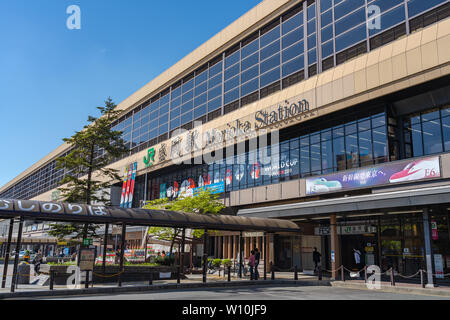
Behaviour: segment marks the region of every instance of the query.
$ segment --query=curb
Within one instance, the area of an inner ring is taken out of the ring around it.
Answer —
[[[117,293],[148,292],[160,290],[193,289],[191,288],[218,288],[239,287],[252,285],[255,286],[270,286],[284,284],[282,285],[313,286],[331,286],[331,281],[327,280],[263,280],[261,281],[240,281],[228,282],[200,283],[170,284],[166,284],[146,286],[120,287],[98,288],[76,289],[69,290],[71,289],[36,291],[19,292],[9,293],[0,293],[0,300],[5,299],[36,297],[76,296]]]
[[[344,282],[338,281],[333,281],[330,286],[334,287],[352,289],[365,290],[377,292],[397,293],[412,294],[425,295],[429,295],[445,297],[450,297],[450,290],[442,290],[434,288],[410,288],[406,287],[390,286],[382,285],[380,289],[369,289],[365,284],[361,283],[362,284]]]

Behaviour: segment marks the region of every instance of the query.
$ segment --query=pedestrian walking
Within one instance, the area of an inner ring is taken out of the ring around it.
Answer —
[[[313,261],[315,265],[314,272],[318,271],[317,270],[320,265],[321,259],[321,254],[318,252],[316,247],[314,247],[313,256]]]
[[[255,251],[253,250],[252,249],[251,254],[248,259],[249,260],[248,265],[250,269],[250,280],[254,280],[255,278],[254,268],[255,266]]]
[[[35,257],[32,262],[33,263],[35,272],[39,275],[41,273],[39,273],[41,262],[42,264],[43,257],[41,253],[41,249],[40,251],[39,249]]]
[[[257,249],[259,248],[256,248],[254,249],[255,253],[255,280],[258,280],[259,278],[259,273],[258,268],[260,261],[260,257],[261,255],[259,250]]]

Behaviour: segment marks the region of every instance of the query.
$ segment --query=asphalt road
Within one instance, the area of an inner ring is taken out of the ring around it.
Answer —
[[[253,286],[250,288],[228,288],[188,289],[172,291],[164,290],[154,292],[142,293],[115,294],[101,295],[59,297],[51,298],[43,298],[38,300],[146,300],[281,300],[382,300],[450,300],[450,297],[429,296],[414,294],[402,294],[350,289],[345,288],[296,286],[289,287],[283,286]]]

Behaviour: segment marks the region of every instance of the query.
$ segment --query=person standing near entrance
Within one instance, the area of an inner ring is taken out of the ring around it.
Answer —
[[[260,253],[258,249],[256,247],[255,250],[255,280],[258,280],[259,278],[259,273],[258,268],[260,261]]]
[[[253,250],[252,249],[250,257],[247,259],[249,260],[248,265],[250,269],[250,280],[254,280],[255,278],[254,268],[255,266],[255,251]]]
[[[316,247],[314,247],[313,256],[313,261],[315,265],[315,267],[314,271],[317,271],[318,267],[319,265],[320,267],[321,256],[322,255],[318,252]]]
[[[361,259],[361,254],[360,250],[353,248],[355,263],[357,268],[360,269]]]

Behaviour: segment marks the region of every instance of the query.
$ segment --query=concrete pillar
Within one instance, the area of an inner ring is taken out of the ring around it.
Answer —
[[[232,259],[233,257],[233,243],[232,239],[233,241],[233,236],[227,236],[228,240],[228,250],[227,257],[228,259]]]
[[[223,259],[229,258],[228,257],[228,236],[223,236],[223,244],[224,242],[223,249]]]
[[[250,255],[250,242],[251,238],[247,237],[243,239],[245,239],[245,258],[249,257]]]
[[[424,239],[425,249],[425,250],[427,274],[427,283],[426,287],[434,287],[433,278],[433,274],[432,253],[432,249],[430,233],[429,217],[428,212],[428,208],[425,208],[423,212]]]
[[[331,257],[332,275],[332,279],[337,279],[339,272],[336,270],[340,267],[340,263],[339,259],[340,255],[339,248],[339,241],[337,231],[337,229],[336,214],[331,214],[330,218],[331,246]]]
[[[236,259],[238,258],[239,246],[239,236],[237,235],[238,236],[234,236],[234,247],[233,258]]]
[[[214,237],[214,255],[217,259],[219,255],[218,254],[218,237],[216,234]]]

